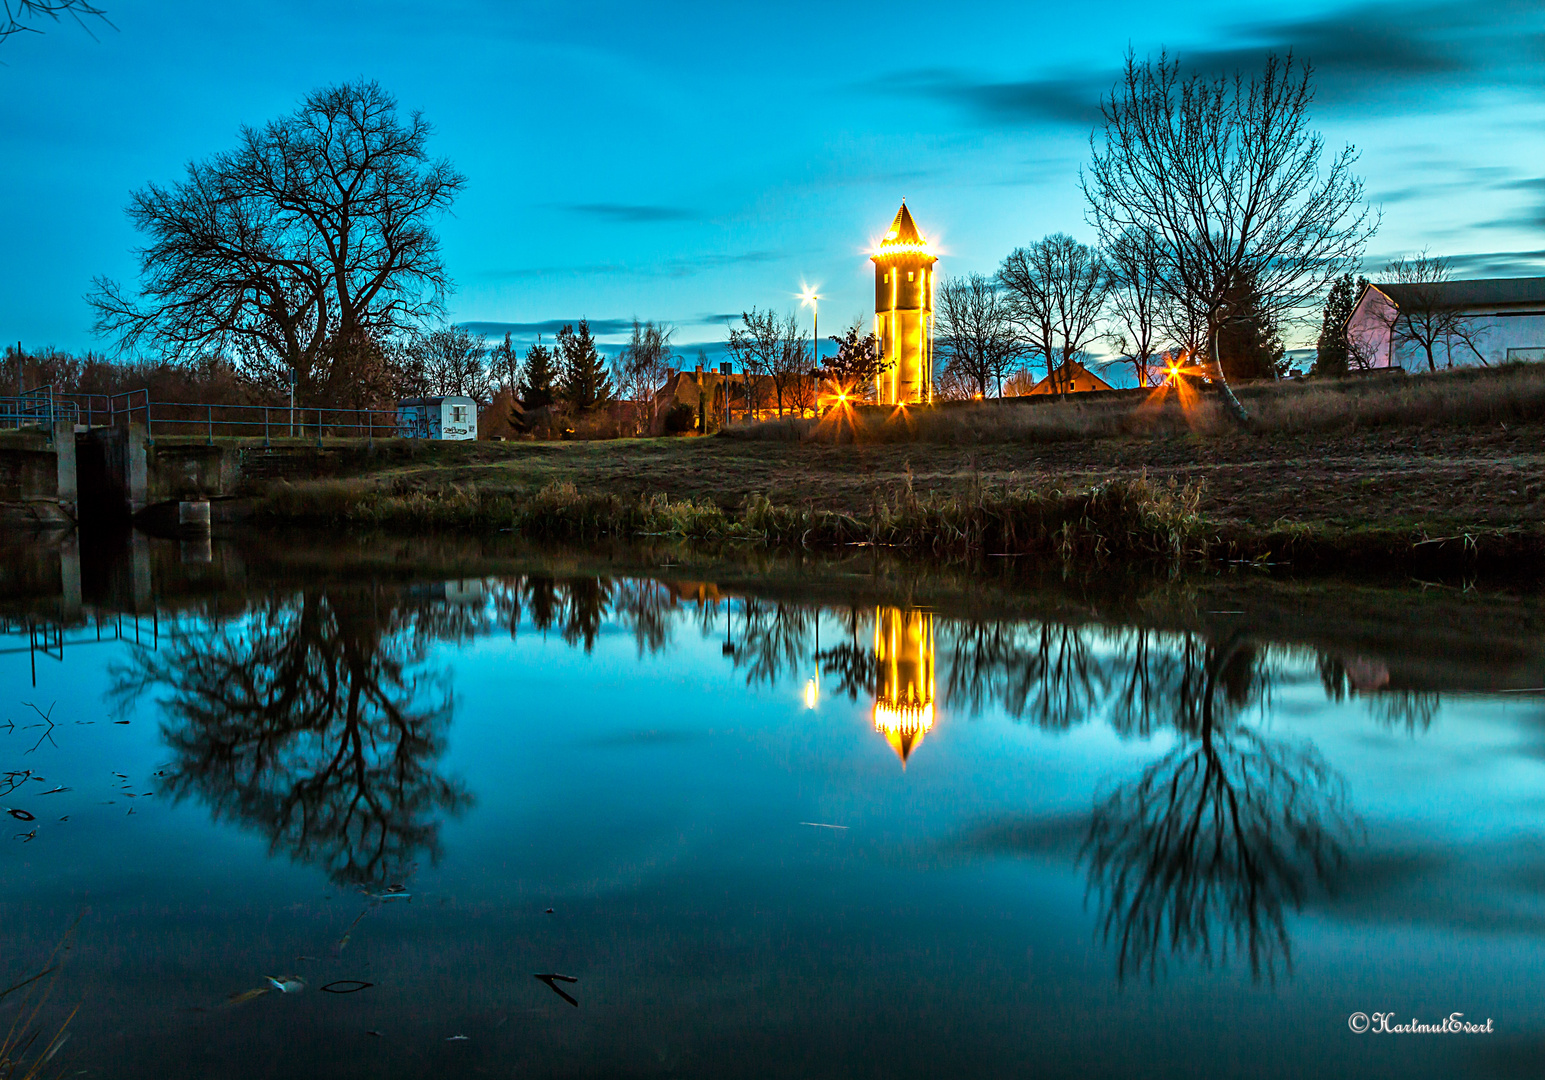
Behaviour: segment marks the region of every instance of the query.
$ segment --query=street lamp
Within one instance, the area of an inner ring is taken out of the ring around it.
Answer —
[[[811,306],[814,313],[814,339],[815,368],[819,370],[819,339],[818,302],[822,297],[814,290],[818,287],[804,286],[805,291],[797,295],[803,304]]]

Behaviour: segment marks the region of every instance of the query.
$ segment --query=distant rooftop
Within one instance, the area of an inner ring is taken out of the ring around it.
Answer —
[[[1423,297],[1433,297],[1440,306],[1457,308],[1517,305],[1545,305],[1545,277],[1529,277],[1450,281],[1428,284],[1411,284],[1376,282],[1370,283],[1400,306],[1422,302]]]

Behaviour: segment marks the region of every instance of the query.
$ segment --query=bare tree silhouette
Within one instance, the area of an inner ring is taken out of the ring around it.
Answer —
[[[321,867],[340,884],[384,885],[401,879],[421,856],[437,859],[440,817],[457,816],[472,804],[470,793],[434,770],[453,711],[448,688],[422,668],[426,639],[415,633],[408,613],[377,593],[309,590],[290,597],[273,597],[234,622],[186,627],[170,635],[159,651],[139,651],[128,666],[115,670],[114,694],[124,704],[157,687],[165,689],[163,735],[175,754],[165,783],[176,800],[195,796],[208,804],[217,820],[233,820],[265,834],[272,850]]]
[[[1287,910],[1300,908],[1313,884],[1330,885],[1344,861],[1344,845],[1353,827],[1340,780],[1311,745],[1275,740],[1237,721],[1239,710],[1260,691],[1257,659],[1249,644],[1237,635],[1220,646],[1207,648],[1202,673],[1184,673],[1182,687],[1202,686],[1199,696],[1176,700],[1170,719],[1183,741],[1095,808],[1081,857],[1087,862],[1089,889],[1100,897],[1102,940],[1116,943],[1118,980],[1147,971],[1152,978],[1169,956],[1227,963],[1231,954],[1247,957],[1253,977],[1275,979],[1279,964],[1291,973],[1291,945],[1286,926]]]

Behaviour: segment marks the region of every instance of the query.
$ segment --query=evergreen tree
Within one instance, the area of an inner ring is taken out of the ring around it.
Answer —
[[[605,360],[599,352],[586,320],[581,319],[577,329],[566,324],[558,334],[557,347],[559,375],[558,384],[558,395],[565,403],[578,412],[590,410],[609,401],[614,393]]]
[[[1225,292],[1225,303],[1231,314],[1218,330],[1218,357],[1225,379],[1230,382],[1280,378],[1286,368],[1285,351],[1275,317],[1263,304],[1254,280],[1244,277]]]
[[[518,390],[518,394],[525,410],[530,411],[553,404],[555,397],[555,384],[557,380],[554,351],[543,344],[539,334],[536,342],[528,349]]]
[[[1348,272],[1336,280],[1327,297],[1320,334],[1317,343],[1317,355],[1313,374],[1330,377],[1346,375],[1349,369],[1350,348],[1347,336],[1347,325],[1362,289],[1368,283],[1366,278],[1359,277],[1354,285],[1352,273]]]

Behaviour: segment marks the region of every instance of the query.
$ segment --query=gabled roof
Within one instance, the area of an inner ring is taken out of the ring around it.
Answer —
[[[1373,282],[1369,287],[1377,289],[1399,306],[1434,303],[1442,307],[1462,308],[1519,305],[1545,305],[1545,277],[1448,281],[1424,284]]]
[[[1058,367],[1052,375],[1042,379],[1027,394],[1049,394],[1058,392],[1058,385],[1068,392],[1108,391],[1114,388],[1090,371],[1076,359],[1071,359]]]

